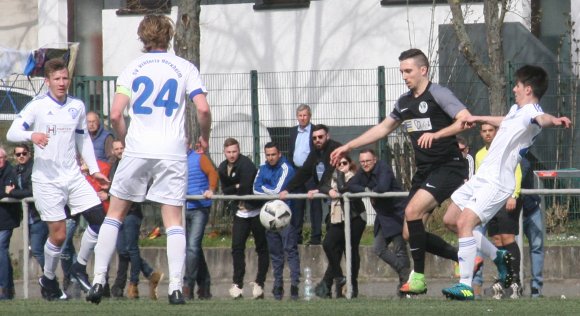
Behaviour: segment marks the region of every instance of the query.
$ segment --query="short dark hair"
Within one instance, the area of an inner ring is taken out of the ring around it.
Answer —
[[[429,62],[425,54],[419,49],[415,48],[410,49],[402,52],[399,57],[399,61],[407,60],[408,59],[413,58],[418,66],[426,66],[429,70]]]
[[[456,138],[457,143],[467,146],[467,142],[465,138],[461,136],[457,135]]]
[[[239,148],[239,142],[234,138],[230,138],[232,137],[225,139],[224,144],[224,148],[227,147],[234,145],[237,145]]]
[[[327,128],[329,127],[323,124],[317,124],[312,127],[312,131],[314,132],[320,130],[324,130],[327,134],[329,129],[330,128]]]
[[[67,69],[68,70],[66,62],[61,58],[54,58],[49,60],[44,63],[44,74],[45,78],[50,78],[50,75],[55,72],[60,70]]]
[[[26,152],[30,152],[30,149],[28,145],[24,143],[20,143],[20,144],[15,145],[14,150],[14,154],[16,150],[16,148],[21,148],[25,150]]]
[[[359,153],[359,154],[368,153],[369,153],[373,155],[373,157],[376,157],[377,156],[375,150],[374,150],[370,148],[365,148],[367,149],[362,149]]]
[[[515,72],[516,81],[521,83],[525,86],[531,86],[534,96],[540,100],[545,93],[548,87],[548,75],[546,71],[542,68],[537,66],[529,65],[524,65]]]
[[[267,142],[269,143],[265,144],[264,149],[275,148],[279,152],[280,150],[279,145],[275,142]]]

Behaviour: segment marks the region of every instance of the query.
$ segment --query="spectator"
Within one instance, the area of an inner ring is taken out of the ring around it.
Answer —
[[[310,106],[306,104],[300,104],[296,110],[296,116],[299,124],[290,129],[289,152],[288,158],[294,169],[301,168],[306,160],[310,152],[314,151],[314,143],[312,140],[312,125],[311,120],[312,112]],[[293,210],[293,221],[297,220],[298,234],[298,244],[302,244],[303,240],[303,226],[305,213],[308,205],[309,207],[311,230],[309,245],[320,245],[322,236],[322,209],[321,200],[310,200],[298,199],[293,201],[294,205]],[[305,193],[311,189],[315,189],[314,180],[311,178],[295,189],[293,193]]]
[[[470,147],[467,143],[466,139],[464,137],[457,135],[457,140],[460,152],[462,153],[463,157],[467,160],[469,168],[469,171],[467,180],[473,176],[475,172],[475,162],[473,156],[469,153],[470,149]]]
[[[118,256],[118,262],[117,275],[114,283],[110,290],[112,296],[118,298],[123,297],[123,294],[127,279],[127,271],[131,263],[130,277],[130,281],[127,293],[128,299],[139,299],[139,293],[138,289],[139,279],[139,273],[142,272],[145,277],[149,280],[149,298],[155,300],[158,298],[157,287],[163,276],[162,272],[154,270],[141,256],[138,242],[140,233],[141,224],[143,217],[140,203],[133,203],[127,214],[123,223],[120,227],[116,245]],[[112,152],[115,161],[111,167],[111,180],[113,180],[116,171],[123,154],[124,148],[123,143],[118,140],[114,140]]]
[[[376,214],[374,225],[374,238],[373,249],[376,255],[389,265],[397,272],[399,280],[397,291],[400,294],[398,290],[407,280],[410,272],[410,260],[407,251],[406,243],[402,235],[404,216],[405,201],[401,198],[381,198],[377,199],[370,199]],[[369,191],[378,193],[393,192],[398,192],[402,190],[395,177],[391,167],[386,161],[378,160],[374,150],[370,149],[364,149],[359,154],[359,161],[361,168],[349,183],[348,187],[351,192],[362,192]],[[392,242],[394,250],[387,249]]]
[[[527,194],[523,196],[523,230],[528,240],[531,265],[531,298],[537,298],[542,297],[543,279],[544,253],[544,220],[541,208],[541,200],[539,196],[534,194]],[[522,170],[522,183],[521,185],[523,189],[534,189],[534,179],[532,166],[528,159],[524,156],[520,162]]]
[[[298,300],[299,291],[298,287],[300,280],[300,258],[298,250],[298,225],[299,219],[294,217],[293,201],[288,201],[289,206],[292,211],[292,216],[291,223],[280,232],[267,230],[266,235],[274,276],[273,295],[276,300],[281,300],[284,294],[283,275],[285,257],[287,258],[290,271],[291,286],[290,291],[291,299]],[[270,195],[275,195],[279,194],[281,190],[284,190],[287,184],[294,175],[294,169],[287,160],[283,157],[277,144],[269,141],[265,146],[266,163],[260,167],[254,181],[253,190],[254,194],[259,195],[269,194]]]
[[[259,201],[246,200],[237,202],[233,223],[232,232],[233,283],[229,293],[233,299],[241,298],[243,293],[243,281],[245,273],[245,250],[248,237],[252,233],[255,243],[258,260],[258,269],[255,281],[251,283],[253,287],[252,293],[254,299],[264,299],[264,283],[269,266],[268,249],[264,228],[259,219],[260,208],[263,203]],[[218,167],[218,171],[222,192],[226,195],[251,195],[253,191],[253,182],[257,171],[252,161],[247,157],[240,154],[238,141],[233,138],[227,138],[224,142],[224,154],[226,158]]]
[[[21,218],[21,206],[17,203],[0,203],[0,300],[10,300],[14,298],[15,293],[13,275],[13,268],[9,250],[10,242],[14,228],[19,227]],[[7,155],[5,149],[0,146],[0,182],[5,189],[0,193],[0,199],[8,196],[8,192],[14,188],[14,185],[17,181],[16,174],[13,168],[7,160]]]
[[[17,180],[15,185],[7,188],[7,192],[8,196],[18,199],[22,199],[33,196],[31,175],[33,166],[32,153],[27,144],[22,143],[15,146],[14,151],[15,159],[17,163],[16,170]],[[48,227],[46,223],[42,221],[34,203],[29,203],[29,217],[27,220],[29,227],[29,232],[30,246],[32,255],[43,270],[44,264],[44,245],[48,237]]]
[[[197,294],[199,299],[209,299],[212,297],[210,288],[211,284],[211,279],[208,267],[202,247],[202,243],[206,226],[208,221],[212,201],[210,200],[217,188],[218,182],[218,174],[216,169],[211,161],[203,152],[199,143],[196,143],[195,148],[188,151],[188,180],[187,195],[203,195],[207,200],[195,200],[186,202],[186,258],[183,293],[186,299],[194,299],[194,289],[196,282],[198,286]]]
[[[100,116],[98,113],[92,111],[87,113],[87,128],[92,141],[95,154],[97,159],[105,162],[112,163],[113,159],[112,152],[112,145],[114,138],[112,134],[107,130],[103,127]]]
[[[345,218],[343,202],[339,194],[349,191],[349,184],[353,177],[356,171],[356,165],[349,156],[345,156],[340,161],[336,169],[333,168],[331,173],[326,173],[326,175],[322,180],[319,192],[327,194],[331,197],[329,214],[327,218],[328,229],[323,242],[323,248],[328,260],[328,265],[324,275],[322,281],[316,285],[315,290],[316,295],[323,298],[331,298],[330,290],[333,283],[335,284],[335,297],[338,298],[344,297],[343,291],[346,280],[340,265],[345,249],[344,218]],[[358,276],[360,265],[359,245],[366,223],[361,215],[365,210],[361,200],[359,199],[353,199],[350,203],[350,221],[352,254],[351,261],[352,298],[358,297]],[[314,190],[307,193],[310,195],[318,192],[318,190]]]

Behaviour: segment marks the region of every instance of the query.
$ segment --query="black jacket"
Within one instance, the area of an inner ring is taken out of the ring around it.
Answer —
[[[342,193],[349,192],[348,184],[353,180],[354,176],[347,182],[345,179],[345,175],[342,171],[335,170],[337,187],[338,192],[342,194]],[[359,199],[350,199],[350,208],[351,218],[357,217],[365,211],[365,207],[362,199],[358,198]],[[329,191],[332,189],[331,184],[332,178],[323,178],[324,182],[320,184],[319,191],[326,194],[329,194]],[[344,201],[345,200],[341,199],[341,203],[344,211]]]
[[[257,171],[257,169],[252,161],[247,157],[240,154],[239,158],[234,162],[231,174],[229,176],[227,171],[228,161],[224,160],[218,167],[218,172],[221,188],[224,195],[253,195],[253,184]],[[264,201],[254,200],[247,200],[243,202],[248,210],[259,209],[264,203]],[[240,184],[238,188],[236,188],[236,184]]]
[[[18,165],[15,167],[16,177],[15,187],[8,196],[14,198],[18,199],[22,199],[33,196],[31,176],[33,167],[33,159],[29,159],[27,163],[22,165]],[[41,220],[40,216],[36,208],[34,203],[28,203],[30,217],[34,223]]]
[[[290,136],[287,159],[292,165],[296,170],[297,167],[293,161],[293,157],[295,150],[296,140],[297,138],[299,125],[296,125],[290,129]],[[312,138],[312,130],[313,124],[310,124],[309,142],[310,152],[314,151],[315,149],[314,144]]]
[[[402,191],[395,177],[390,165],[384,161],[379,160],[371,172],[367,173],[363,170],[359,169],[352,179],[348,182],[347,187],[349,191],[354,193],[365,192],[366,187],[373,192],[379,193],[392,192],[398,192]],[[405,203],[405,199],[401,198],[377,198],[371,200],[377,215],[375,222],[375,231],[382,228],[383,236],[386,238],[402,233]]]
[[[329,139],[324,148],[320,150],[311,151],[302,167],[298,168],[294,177],[287,186],[286,190],[289,192],[294,192],[306,183],[311,177],[319,189],[321,183],[324,183],[325,180],[319,181],[316,170],[316,168],[319,162],[323,163],[325,169],[321,179],[330,179],[335,168],[330,163],[330,155],[334,150],[342,145],[342,144],[331,139]]]
[[[10,230],[15,228],[19,226],[21,221],[22,213],[21,203],[0,203],[0,230]],[[5,186],[16,184],[16,174],[14,168],[6,161],[6,165],[0,169],[0,183],[1,187],[0,194],[0,199],[8,196],[5,192]]]

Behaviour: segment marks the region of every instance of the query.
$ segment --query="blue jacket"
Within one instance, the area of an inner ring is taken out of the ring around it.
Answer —
[[[271,194],[269,195],[277,194],[286,189],[286,187],[289,182],[294,176],[295,172],[292,166],[285,157],[282,157],[274,167],[267,163],[261,165],[254,181],[253,190],[254,194],[260,195],[261,194]]]
[[[187,191],[187,195],[200,195],[209,189],[209,180],[207,175],[202,171],[200,163],[201,155],[194,150],[190,150],[188,154],[188,174]],[[209,200],[197,200],[187,201],[187,209],[209,208],[213,202]]]
[[[91,138],[96,158],[97,159],[105,162],[109,161],[108,155],[112,154],[106,152],[105,144],[108,137],[113,137],[109,131],[105,130],[101,124],[94,137],[91,134]]]

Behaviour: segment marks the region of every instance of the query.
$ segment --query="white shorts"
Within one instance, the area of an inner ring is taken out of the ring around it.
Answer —
[[[64,208],[67,203],[70,209],[71,215],[75,215],[100,204],[101,202],[93,188],[86,179],[80,173],[68,181],[46,183],[32,182],[33,195],[35,199],[35,205],[43,221],[58,221],[66,219],[66,216]]]
[[[501,190],[495,185],[484,179],[474,176],[451,195],[452,200],[462,211],[466,208],[470,209],[477,214],[483,224],[485,224],[494,217],[497,212],[503,207],[512,193]]]
[[[124,156],[121,160],[114,176],[110,194],[118,198],[135,202],[142,202],[148,200],[168,205],[179,206],[183,206],[186,197],[187,171],[187,161],[180,161],[161,159],[141,158]]]

